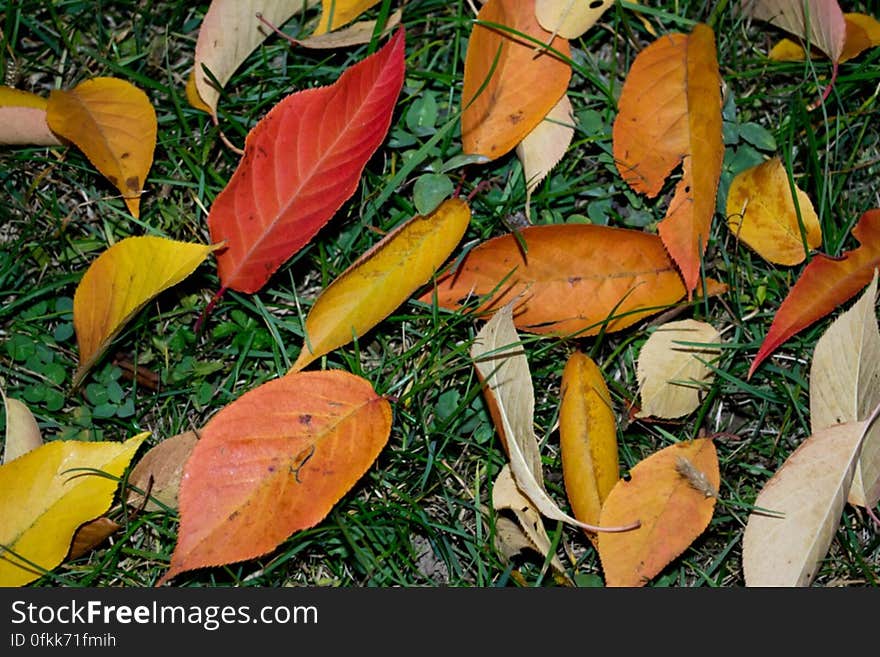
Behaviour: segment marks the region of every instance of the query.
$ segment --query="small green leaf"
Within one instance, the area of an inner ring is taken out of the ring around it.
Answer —
[[[435,210],[440,204],[454,192],[454,185],[448,176],[440,174],[426,174],[419,177],[414,184],[413,199],[419,215],[426,216]]]
[[[760,125],[753,123],[746,123],[739,126],[739,134],[741,138],[755,147],[760,150],[772,152],[776,150],[777,146],[775,139],[772,133]]]

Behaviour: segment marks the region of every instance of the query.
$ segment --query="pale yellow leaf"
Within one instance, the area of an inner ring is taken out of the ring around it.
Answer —
[[[715,378],[711,366],[720,354],[718,344],[721,340],[719,332],[711,325],[691,319],[665,323],[657,328],[644,344],[639,355],[637,370],[641,408],[635,417],[677,418],[692,412],[698,407],[707,388]]]
[[[357,22],[345,28],[322,34],[309,37],[305,39],[293,39],[292,41],[301,46],[312,49],[337,49],[370,42],[377,24],[377,19]],[[399,25],[402,19],[402,10],[399,9],[389,16],[381,33],[382,37],[388,34]]]
[[[42,445],[43,441],[39,427],[33,415],[24,403],[16,399],[7,397],[1,387],[0,394],[3,398],[5,407],[6,426],[3,458],[0,464],[5,464]]]
[[[810,403],[811,431],[815,433],[835,425],[866,420],[872,411],[880,402],[880,336],[875,307],[878,286],[875,272],[875,278],[857,302],[831,324],[816,344],[810,371]],[[861,506],[874,507],[880,500],[880,423],[875,423],[866,436],[856,468],[848,499],[850,503]]]
[[[49,128],[46,117],[47,99],[28,92],[0,85],[0,145],[60,145],[61,143],[55,134]]]
[[[613,5],[614,0],[535,0],[535,11],[538,22],[546,30],[568,39],[574,39],[579,37],[595,24],[606,10]]]
[[[864,421],[837,425],[822,430],[807,438],[790,456],[757,496],[743,535],[743,568],[746,585],[754,587],[781,586],[808,586],[815,577],[837,531],[863,437],[870,422]]]

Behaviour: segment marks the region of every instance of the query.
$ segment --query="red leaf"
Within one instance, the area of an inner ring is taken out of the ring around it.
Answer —
[[[212,242],[226,241],[227,248],[218,255],[218,270],[223,289],[230,288],[247,293],[257,292],[283,263],[306,244],[356,190],[364,166],[385,138],[404,77],[404,31],[402,27],[381,50],[345,71],[333,85],[293,93],[275,106],[251,131],[246,139],[244,156],[226,188],[216,198],[208,218]]]
[[[793,335],[825,316],[854,296],[872,280],[875,267],[880,266],[880,208],[865,212],[852,232],[861,246],[845,253],[838,259],[818,254],[807,266],[781,305],[767,334],[748,372],[748,379],[765,358]]]

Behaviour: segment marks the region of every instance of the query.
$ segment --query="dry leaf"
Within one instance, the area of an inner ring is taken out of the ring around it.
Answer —
[[[371,42],[378,20],[369,21],[360,21],[342,29],[319,35],[314,35],[305,39],[290,39],[290,41],[302,47],[313,49],[338,49]],[[380,35],[382,37],[386,36],[394,30],[400,23],[402,19],[402,9],[399,9],[389,16]]]
[[[149,450],[139,461],[132,470],[128,478],[129,485],[149,493],[149,497],[155,499],[171,509],[178,509],[178,492],[185,465],[198,441],[198,434],[194,431],[188,431],[163,440]],[[127,504],[138,508],[143,504],[144,496],[133,489],[128,491]],[[143,507],[145,511],[156,511],[162,508],[150,498]]]
[[[880,45],[880,22],[868,15],[857,13],[845,13],[844,17],[846,26],[846,33],[844,45],[839,58],[840,63],[853,59],[866,50]],[[803,61],[806,56],[803,46],[788,39],[782,39],[771,50],[767,57],[775,61]]]
[[[53,132],[73,142],[99,171],[119,190],[130,212],[136,219],[139,215],[140,196],[148,173],[152,164],[157,135],[157,120],[155,111],[145,93],[127,81],[114,78],[99,77],[85,81],[68,91],[51,91],[47,107],[47,122]]]
[[[804,261],[806,254],[794,200],[792,196],[786,171],[780,159],[774,158],[738,174],[731,183],[728,194],[726,207],[728,227],[736,236],[769,262],[784,265],[796,265]],[[806,193],[796,187],[797,205],[800,210],[808,249],[818,248],[822,242],[821,226],[812,204]]]
[[[47,100],[42,97],[10,87],[0,86],[0,145],[61,145],[57,137],[49,128],[46,117]]]
[[[876,273],[873,281],[855,304],[832,323],[816,344],[810,371],[810,405],[811,429],[813,434],[835,425],[866,420],[872,411],[880,402],[880,332],[876,316],[877,278]],[[848,497],[849,503],[873,508],[880,500],[880,424],[874,424],[868,432],[864,440]]]
[[[42,436],[38,425],[33,415],[24,403],[16,399],[7,397],[1,387],[0,394],[4,400],[6,423],[3,458],[0,464],[6,464],[28,452],[39,447],[43,444]]]
[[[79,527],[73,537],[70,549],[66,559],[69,560],[76,559],[86,554],[97,547],[113,534],[123,527],[106,516],[102,516]]]
[[[643,346],[639,355],[637,370],[641,408],[635,417],[677,418],[695,411],[715,377],[712,366],[721,353],[718,344],[722,340],[719,332],[707,323],[689,319],[663,324],[654,331]]]
[[[363,13],[378,3],[381,0],[322,0],[322,13],[317,27],[314,32],[315,36],[325,34],[351,22]]]
[[[613,4],[614,0],[535,0],[535,11],[537,20],[544,29],[568,39],[578,38],[597,22],[604,12]]]
[[[716,492],[720,485],[719,465],[715,447],[709,438],[676,444],[658,451],[640,462],[632,469],[630,481],[620,480],[606,499],[600,518],[602,524],[615,524],[636,514],[641,518],[641,527],[635,531],[617,534],[603,533],[598,536],[598,549],[608,586],[642,586],[682,553],[707,527],[713,516],[716,498],[695,487],[690,479],[679,472],[681,459],[686,459],[690,467],[702,474]]]
[[[815,433],[801,443],[759,493],[754,503],[756,509],[749,516],[743,537],[743,569],[746,586],[808,586],[815,577],[837,531],[863,438],[870,423],[864,421],[832,426]]]

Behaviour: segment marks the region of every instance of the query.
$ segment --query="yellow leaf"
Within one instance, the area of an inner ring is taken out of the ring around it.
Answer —
[[[122,443],[106,442],[52,441],[0,467],[0,543],[7,551],[0,551],[0,586],[19,586],[29,583],[60,564],[67,553],[74,533],[80,525],[100,515],[109,507],[118,484],[116,480],[91,471],[98,470],[113,477],[120,477],[148,433],[142,433]]]
[[[211,107],[203,100],[199,94],[196,84],[196,80],[195,69],[193,69],[188,77],[185,89],[187,100],[192,107],[210,114],[213,114]]]
[[[559,423],[561,456],[565,488],[574,516],[580,521],[594,525],[598,525],[602,505],[619,478],[619,468],[616,423],[609,393],[601,372],[592,359],[580,352],[574,352],[569,359],[562,374],[562,395]],[[595,534],[586,533],[591,540],[595,540]]]
[[[816,343],[810,371],[810,410],[811,430],[813,434],[839,424],[866,420],[872,411],[880,402],[880,334],[875,307],[878,284],[875,270],[875,277],[858,301],[848,310],[837,318]],[[880,424],[874,423],[865,437],[856,467],[848,498],[851,504],[872,508],[880,501]]]
[[[568,39],[578,38],[597,22],[604,12],[613,4],[614,0],[535,0],[535,11],[538,22],[546,30]]]
[[[209,246],[180,242],[152,236],[126,238],[102,253],[88,268],[75,292],[73,309],[74,323],[81,361],[73,380],[74,387],[78,386],[85,374],[128,320],[156,295],[186,278],[218,245]]]
[[[34,417],[26,405],[19,400],[6,397],[5,392],[0,388],[0,393],[4,401],[6,417],[6,426],[3,459],[0,464],[8,463],[28,452],[41,446],[43,442],[40,430]]]
[[[321,35],[338,28],[352,21],[371,7],[377,4],[380,0],[322,0],[322,14],[319,23],[312,36]]]
[[[567,95],[563,95],[547,115],[516,147],[516,153],[522,164],[526,181],[526,211],[528,216],[532,192],[548,174],[553,167],[562,159],[570,144],[574,134],[574,120],[571,103]]]
[[[601,519],[602,524],[613,524],[638,515],[642,526],[634,531],[618,534],[603,533],[598,536],[598,550],[608,586],[642,586],[685,550],[707,527],[713,515],[720,481],[719,465],[716,450],[711,440],[703,438],[666,447],[643,460],[632,468],[630,481],[620,480],[611,491],[602,508]]]
[[[774,61],[803,61],[805,54],[803,47],[788,38],[784,38],[774,45],[768,55],[768,58]]]
[[[361,336],[377,324],[427,282],[452,252],[464,234],[470,219],[470,208],[462,199],[448,199],[428,216],[417,216],[387,235],[334,281],[316,300],[305,322],[306,341],[291,371],[300,370],[315,359],[351,341],[354,336]]]
[[[719,343],[722,338],[715,328],[706,323],[689,319],[664,324],[656,329],[644,344],[639,355],[637,370],[641,408],[636,417],[676,418],[688,414],[698,407],[706,390],[715,377],[711,367],[720,354]]]
[[[779,158],[774,158],[740,173],[733,179],[728,193],[726,209],[728,228],[740,239],[767,261],[782,265],[795,265],[803,262],[806,256],[796,209],[785,168]],[[808,196],[802,190],[795,188],[798,205],[805,230],[807,247],[813,249],[821,245],[822,237],[819,219]]]
[[[120,191],[132,216],[138,217],[140,198],[145,180],[152,163],[157,134],[157,120],[155,111],[145,93],[130,83],[120,79],[99,77],[83,82],[70,91],[52,91],[48,102],[47,113],[48,124],[53,131],[74,143],[103,175]]]
[[[868,15],[857,13],[844,14],[846,29],[846,35],[839,61],[842,63],[854,58],[869,48],[880,45],[880,22]],[[776,61],[802,61],[806,58],[804,48],[799,44],[789,39],[785,38],[775,44],[768,55],[769,59]]]
[[[60,145],[61,141],[50,131],[46,118],[47,100],[40,96],[9,87],[0,86],[0,144],[17,145]]]

